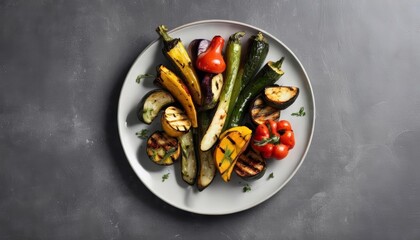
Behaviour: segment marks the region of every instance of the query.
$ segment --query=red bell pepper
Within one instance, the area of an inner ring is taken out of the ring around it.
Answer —
[[[256,129],[253,137],[251,143],[252,148],[260,153],[263,158],[274,158],[280,160],[284,158],[288,155],[288,151],[293,148],[295,144],[295,140],[293,131],[291,125],[288,121],[284,120],[277,122],[268,119],[265,123],[258,125]]]

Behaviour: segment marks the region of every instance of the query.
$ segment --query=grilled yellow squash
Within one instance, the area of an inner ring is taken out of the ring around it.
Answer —
[[[155,83],[163,87],[169,91],[178,101],[183,107],[186,114],[191,122],[192,128],[197,128],[198,124],[197,123],[197,115],[195,107],[191,96],[186,85],[183,83],[182,79],[178,77],[175,73],[163,65],[159,65],[157,68],[157,78],[155,79]]]

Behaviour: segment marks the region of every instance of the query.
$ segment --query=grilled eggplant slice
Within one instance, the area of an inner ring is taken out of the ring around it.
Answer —
[[[280,110],[266,104],[264,100],[263,99],[262,95],[258,95],[254,100],[251,105],[250,110],[250,114],[252,122],[257,125],[261,124],[268,120],[278,121],[280,117]]]
[[[187,132],[188,132],[191,127],[191,122],[188,117],[183,110],[180,109],[174,106],[170,106],[168,107],[167,107],[162,115],[161,120],[162,127],[165,132],[170,136],[175,137],[179,137]]]
[[[223,84],[223,74],[220,73],[215,75],[213,74],[205,74],[201,83],[201,86],[204,99],[203,100],[203,104],[202,109],[205,110],[213,109],[217,104],[222,90]]]
[[[192,185],[195,183],[197,174],[197,163],[195,150],[194,148],[193,135],[192,131],[187,132],[189,133],[184,134],[177,139],[180,143],[181,148],[182,152],[181,164],[181,168],[182,178],[187,184]]]
[[[296,100],[299,94],[299,89],[298,87],[290,86],[283,86],[273,85],[275,86],[271,86],[265,87],[264,91],[263,96],[264,99],[267,104],[280,110],[286,109],[288,107]]]
[[[160,89],[156,89],[147,93],[142,99],[140,104],[140,108],[137,115],[138,119],[143,122],[147,124],[151,124],[152,122],[157,116],[161,109],[175,102],[175,98],[168,92],[164,90]]]
[[[249,149],[244,153],[240,155],[235,165],[234,170],[237,175],[246,180],[255,180],[260,178],[264,175],[266,168],[266,161],[262,158],[260,154],[256,152],[251,148],[247,148]]]
[[[174,163],[174,162],[178,160],[181,154],[181,148],[179,143],[177,139],[168,135],[162,131],[156,131],[148,138],[146,151],[149,158],[155,163],[159,165],[170,165]]]

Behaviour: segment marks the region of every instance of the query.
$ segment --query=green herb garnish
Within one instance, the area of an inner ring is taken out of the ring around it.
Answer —
[[[168,150],[162,158],[161,160],[162,162],[166,160],[167,158],[171,156],[171,154],[175,153],[177,149],[176,147],[172,147],[169,149]]]
[[[149,74],[145,73],[147,74],[142,74],[138,75],[136,79],[136,83],[140,83],[141,80],[145,78],[154,78],[155,76],[151,74]]]
[[[273,172],[269,174],[268,179],[268,180],[272,178],[274,178],[274,176]]]
[[[304,107],[301,107],[298,112],[293,113],[290,115],[295,116],[305,116],[306,114],[304,110]]]
[[[247,192],[251,191],[251,186],[248,184],[246,184],[243,188],[243,192]]]
[[[148,134],[148,130],[146,129],[142,129],[141,131],[137,132],[136,131],[136,136],[139,138],[143,139],[147,139],[148,135],[146,134]]]
[[[228,161],[230,164],[232,161],[231,155],[233,152],[233,150],[231,150],[228,148],[227,147],[224,153],[223,159],[222,160],[219,164],[220,167],[224,162],[224,161]]]
[[[169,178],[169,174],[171,173],[167,173],[163,175],[162,176],[162,182],[163,182]]]

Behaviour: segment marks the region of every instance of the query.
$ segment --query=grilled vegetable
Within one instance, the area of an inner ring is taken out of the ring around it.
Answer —
[[[192,62],[195,63],[197,59],[198,55],[206,51],[211,41],[210,41],[206,39],[196,39],[192,41],[191,41],[189,45],[188,46],[187,51],[189,55]],[[197,74],[199,75],[198,71]]]
[[[182,76],[192,96],[193,100],[196,105],[201,106],[202,100],[201,91],[198,77],[192,63],[190,58],[183,44],[179,38],[173,38],[167,34],[168,29],[164,25],[160,25],[156,30],[161,37],[163,41],[164,46],[162,50],[164,54],[173,64],[177,69]]]
[[[178,160],[181,154],[181,149],[178,140],[175,138],[171,137],[162,131],[156,131],[148,138],[147,143],[146,151],[149,158],[155,163],[161,165],[169,165],[173,164],[177,160]]]
[[[251,37],[251,43],[248,48],[248,52],[245,64],[244,64],[243,68],[242,83],[241,90],[247,85],[248,85],[250,81],[257,73],[263,64],[265,60],[269,50],[269,44],[260,31],[258,34]]]
[[[258,34],[251,37],[251,42],[248,48],[248,52],[245,61],[245,63],[241,65],[236,79],[231,98],[236,100],[241,92],[258,71],[261,67],[268,53],[269,47],[268,43],[260,31]],[[230,125],[233,110],[236,104],[236,101],[231,101],[229,106],[228,115],[227,113],[228,118],[223,130],[225,130],[233,126]]]
[[[257,126],[256,130],[251,142],[251,145],[253,149],[260,153],[263,158],[274,158],[280,160],[284,158],[288,155],[288,151],[293,148],[295,144],[295,140],[293,131],[289,122],[284,120],[277,122],[271,120],[267,120],[266,122]]]
[[[213,108],[216,106],[220,96],[222,90],[223,84],[223,74],[220,73],[216,75],[210,74],[205,74],[205,75],[201,84],[203,95],[203,102],[202,109],[204,110],[208,110]]]
[[[251,148],[248,148],[246,152],[240,155],[238,159],[234,168],[235,173],[242,178],[248,180],[253,180],[261,178],[264,174],[266,169],[266,161],[262,158],[260,154],[256,152]]]
[[[266,103],[271,106],[281,110],[285,109],[295,102],[299,94],[299,89],[298,87],[290,86],[280,86],[276,85],[274,86],[265,87],[263,95],[263,97]]]
[[[213,157],[212,151],[201,151],[201,149],[198,149],[199,171],[197,178],[197,187],[199,191],[204,190],[213,180],[215,176],[216,172],[216,167],[214,162]],[[204,111],[199,113],[198,117],[200,124],[198,128],[198,143],[208,126],[210,122],[207,112]]]
[[[203,45],[199,47],[198,51],[202,51],[205,47],[207,49],[198,55],[195,66],[200,70],[204,72],[217,74],[222,72],[226,69],[226,65],[223,57],[222,52],[224,45],[224,39],[220,36],[215,36],[211,42],[208,46]]]
[[[226,49],[226,54],[227,64],[224,83],[218,105],[214,116],[209,127],[206,132],[201,142],[200,147],[202,151],[206,151],[210,149],[216,142],[224,126],[226,119],[232,92],[239,67],[240,62],[241,50],[241,46],[240,39],[244,36],[245,32],[238,32],[230,36]]]
[[[181,167],[182,179],[187,183],[191,185],[193,185],[195,182],[197,174],[197,163],[193,139],[193,135],[192,131],[189,131],[189,132],[179,137],[178,140],[180,142],[181,150],[182,150]]]
[[[178,137],[184,134],[189,131],[191,127],[191,123],[184,111],[174,106],[170,106],[168,107],[167,107],[162,115],[161,120],[161,124],[164,131],[170,136],[174,137]]]
[[[251,120],[254,124],[258,125],[263,123],[267,120],[272,120],[277,121],[280,117],[280,110],[270,106],[266,104],[261,95],[258,95],[251,104],[250,107],[250,112]]]
[[[175,102],[175,100],[173,96],[168,92],[164,90],[160,89],[156,89],[151,91],[144,96],[141,101],[140,106],[140,110],[139,110],[137,115],[140,121],[142,121],[147,124],[151,124],[151,123],[156,117],[162,108],[163,108],[170,104]]]
[[[214,157],[216,164],[216,166],[224,181],[227,182],[230,180],[233,169],[240,154],[245,151],[250,141],[252,135],[252,131],[246,127],[242,127],[241,131],[235,130],[228,130],[229,132],[221,135],[224,136],[221,138],[214,151]]]
[[[250,84],[242,90],[240,95],[236,102],[237,102],[232,112],[227,126],[228,128],[238,126],[242,120],[244,116],[245,111],[248,107],[249,103],[265,86],[273,84],[285,73],[280,69],[284,59],[283,56],[279,61],[275,62],[270,61],[264,65],[264,66],[257,74],[252,84]]]
[[[176,74],[163,65],[159,65],[157,68],[157,78],[155,79],[155,83],[165,88],[175,97],[185,110],[186,114],[191,122],[193,128],[196,128],[198,126],[197,121],[197,116],[195,107],[191,96],[186,85],[183,82]]]

